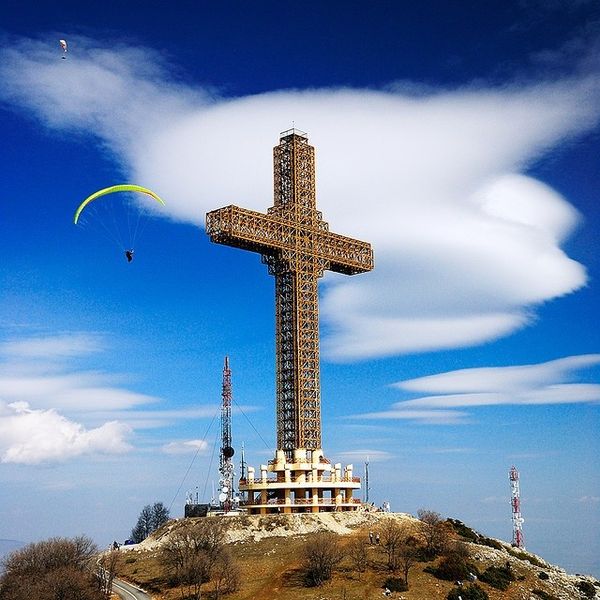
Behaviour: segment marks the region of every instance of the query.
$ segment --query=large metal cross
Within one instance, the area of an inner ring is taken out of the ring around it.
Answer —
[[[260,253],[271,274],[275,276],[276,310],[277,445],[290,459],[295,448],[311,450],[321,449],[318,294],[317,282],[325,270],[351,275],[369,271],[373,268],[373,254],[370,244],[332,233],[316,207],[315,176],[315,153],[304,132],[293,129],[281,133],[279,145],[274,148],[274,205],[264,214],[231,205],[206,214],[206,232],[214,242]]]

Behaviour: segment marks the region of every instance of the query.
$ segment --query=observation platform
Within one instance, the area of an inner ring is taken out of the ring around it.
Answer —
[[[358,510],[361,505],[361,500],[353,497],[353,491],[361,488],[360,477],[353,477],[353,466],[349,465],[343,468],[340,463],[332,465],[324,456],[321,449],[310,451],[301,448],[294,450],[292,462],[287,462],[284,450],[277,450],[275,459],[265,465],[261,465],[259,477],[253,467],[249,467],[247,478],[239,480],[238,490],[245,493],[247,498],[241,505],[249,514],[300,513],[309,513]]]

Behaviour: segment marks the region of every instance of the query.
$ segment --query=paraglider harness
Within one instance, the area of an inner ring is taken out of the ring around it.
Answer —
[[[134,250],[132,249],[128,249],[130,250],[126,250],[124,253],[127,259],[128,263],[132,262],[134,256]]]

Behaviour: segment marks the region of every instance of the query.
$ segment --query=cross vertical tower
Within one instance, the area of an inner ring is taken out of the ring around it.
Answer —
[[[237,207],[233,205],[210,212],[206,215],[206,230],[212,241],[260,253],[271,274],[275,276],[277,412],[277,447],[290,460],[296,448],[312,451],[321,449],[321,427],[318,302],[318,280],[326,270],[352,275],[373,269],[373,254],[370,244],[332,233],[316,207],[315,154],[305,133],[293,129],[281,133],[279,145],[274,148],[274,204],[265,214]]]

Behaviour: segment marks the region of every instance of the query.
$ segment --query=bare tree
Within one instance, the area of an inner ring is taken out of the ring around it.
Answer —
[[[169,511],[162,502],[156,502],[152,505],[149,504],[143,507],[136,524],[131,533],[131,538],[135,543],[139,543],[145,539],[153,532],[169,520]]]
[[[151,512],[151,521],[152,531],[156,530],[168,521],[170,517],[170,512],[168,508],[161,502],[155,502],[152,507]]]
[[[417,515],[421,523],[421,531],[425,545],[425,555],[429,558],[433,558],[439,554],[443,553],[449,542],[450,538],[450,529],[439,513],[429,510],[423,509],[419,509]]]
[[[387,566],[390,571],[397,571],[399,564],[398,552],[400,545],[406,536],[404,529],[394,518],[387,518],[379,524],[378,532],[380,539],[380,544],[387,558]]]
[[[103,600],[92,566],[94,556],[97,552],[97,548],[89,538],[81,536],[72,539],[62,538],[54,538],[29,545],[10,554],[4,561],[4,572],[0,578],[0,600],[28,600],[32,598],[39,600],[54,600],[58,597],[62,600]]]
[[[112,596],[112,585],[117,572],[117,568],[120,556],[119,552],[113,549],[102,554],[97,561],[97,567],[96,574],[99,587],[106,600],[110,600]]]
[[[131,538],[135,543],[139,543],[148,537],[153,530],[152,527],[152,509],[151,505],[146,505],[141,511],[136,524],[131,532]]]
[[[219,600],[222,593],[230,593],[235,591],[239,588],[240,582],[240,571],[231,554],[227,548],[223,548],[216,560],[213,569],[214,595],[214,600]]]
[[[197,600],[201,598],[202,585],[210,580],[217,572],[216,566],[220,561],[229,562],[230,568],[233,574],[233,562],[230,557],[226,560],[222,557],[226,553],[225,544],[225,536],[227,525],[224,520],[216,518],[208,518],[191,526],[182,528],[170,535],[162,548],[162,561],[172,579],[180,588],[182,598],[191,598]],[[225,586],[232,585],[233,577]],[[222,583],[220,589],[224,589]]]
[[[410,570],[418,561],[420,553],[419,541],[413,536],[404,536],[397,549],[397,563],[399,570],[403,573],[404,581],[408,589],[408,579]]]
[[[305,573],[305,580],[308,586],[318,586],[329,580],[332,576],[333,570],[342,559],[343,554],[336,535],[330,532],[319,532],[311,540],[306,543],[303,549],[303,565]]]
[[[362,537],[355,537],[348,545],[347,550],[347,554],[351,561],[355,570],[361,575],[366,571],[368,564],[368,551],[369,545],[366,539]]]

